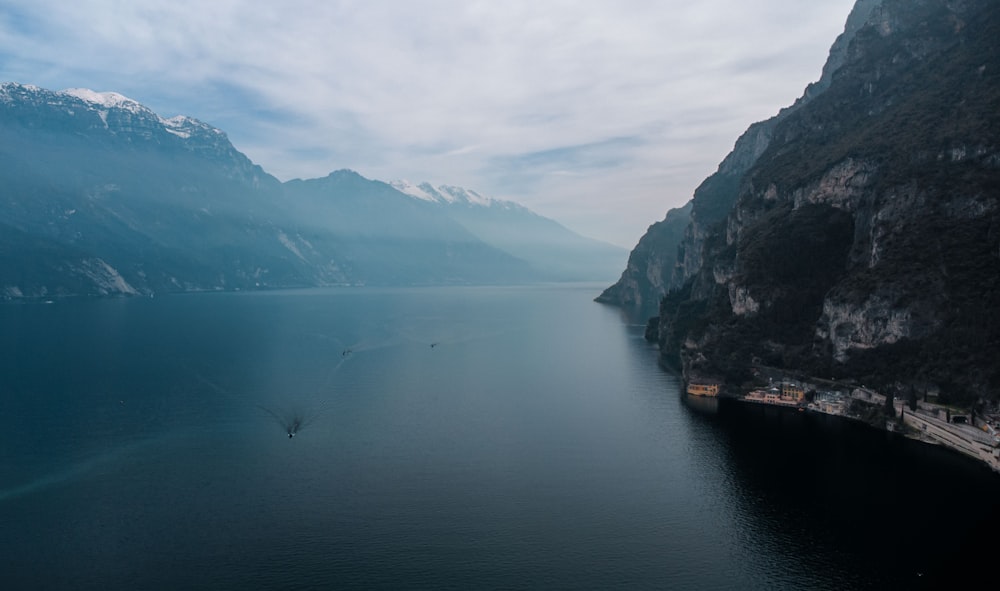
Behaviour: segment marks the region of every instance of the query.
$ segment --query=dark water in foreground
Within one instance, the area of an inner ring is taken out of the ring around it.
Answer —
[[[947,453],[848,424],[803,414],[738,408],[707,409],[683,401],[676,377],[656,367],[655,352],[615,309],[591,303],[598,286],[310,291],[0,305],[0,588],[7,589],[450,589],[904,589],[981,568],[978,540],[996,535],[1000,477]],[[306,421],[294,440],[266,410]]]

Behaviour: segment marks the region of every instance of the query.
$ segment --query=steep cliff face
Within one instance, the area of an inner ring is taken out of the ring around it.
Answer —
[[[936,381],[955,399],[998,394],[1000,377],[994,361],[1000,357],[1000,218],[1000,65],[1000,4],[989,0],[885,0],[879,3],[859,3],[851,17],[867,13],[848,40],[830,54],[841,63],[824,71],[825,86],[757,131],[760,154],[726,181],[736,194],[727,210],[724,199],[706,201],[704,210],[719,215],[714,226],[700,208],[697,192],[672,287],[661,308],[660,336],[663,358],[702,373],[714,373],[739,383],[752,359],[827,375],[852,375],[870,382]]]
[[[684,237],[684,232],[691,219],[692,201],[683,207],[670,210],[664,220],[652,224],[629,256],[626,269],[622,274],[618,282],[604,291],[595,301],[622,306],[639,318],[647,318],[657,314],[660,300],[671,285],[671,279],[677,259],[677,249]]]
[[[628,266],[617,283],[606,290],[597,300],[633,309],[641,314],[652,315],[656,313],[656,304],[668,290],[679,288],[702,269],[705,242],[731,210],[739,194],[741,179],[767,149],[771,142],[775,127],[788,116],[820,95],[829,87],[835,73],[847,59],[850,42],[882,0],[858,0],[847,20],[844,32],[834,42],[820,79],[808,86],[802,97],[770,119],[753,124],[736,142],[733,149],[722,162],[715,173],[709,177],[696,189],[692,200],[682,208],[670,211],[664,221],[651,225],[629,258]]]

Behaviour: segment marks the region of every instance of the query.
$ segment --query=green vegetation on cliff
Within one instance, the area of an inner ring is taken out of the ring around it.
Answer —
[[[701,268],[662,300],[658,335],[665,362],[679,363],[685,370],[715,374],[734,384],[742,383],[753,360],[823,376],[855,377],[871,384],[936,383],[946,399],[959,403],[1000,396],[1000,256],[1000,58],[1000,3],[984,0],[962,2],[885,0],[851,41],[842,65],[833,73],[828,89],[775,124],[768,148],[739,180],[739,196],[697,245],[685,242],[680,249],[700,247]],[[694,210],[717,215],[718,201],[700,203],[696,194]]]

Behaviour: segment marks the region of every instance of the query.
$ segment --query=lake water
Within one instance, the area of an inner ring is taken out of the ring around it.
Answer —
[[[155,299],[104,299],[0,304],[0,584],[3,589],[790,589],[913,588],[980,568],[980,543],[997,532],[998,476],[956,456],[853,424],[776,409],[713,407],[683,398],[678,377],[657,367],[656,351],[618,310],[591,302],[601,285],[504,288],[351,289],[162,296]],[[293,439],[282,424],[297,416],[304,422]]]

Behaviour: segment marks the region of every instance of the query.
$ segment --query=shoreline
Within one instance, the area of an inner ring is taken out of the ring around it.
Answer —
[[[1000,416],[995,412],[985,414],[928,401],[926,392],[922,401],[911,393],[909,398],[881,394],[874,389],[853,382],[807,376],[792,371],[755,364],[751,368],[756,386],[743,385],[754,389],[738,393],[717,377],[689,375],[682,367],[679,372],[683,383],[682,395],[688,399],[731,400],[746,406],[781,408],[830,416],[864,424],[875,430],[899,434],[908,439],[940,447],[964,456],[986,466],[995,474],[1000,474]],[[661,356],[660,365],[666,366]]]
[[[865,425],[873,430],[898,434],[909,440],[949,450],[988,468],[995,474],[1000,475],[1000,447],[986,443],[985,436],[977,441],[965,430],[927,414],[918,413],[909,409],[901,402],[896,403],[897,420],[885,418],[882,427],[862,417],[840,412],[827,412],[809,404],[782,402],[775,403],[738,396],[722,394],[716,399],[731,401],[743,406],[782,409],[832,417],[842,420]],[[684,392],[683,395],[690,398],[711,398],[709,397],[694,397]]]

